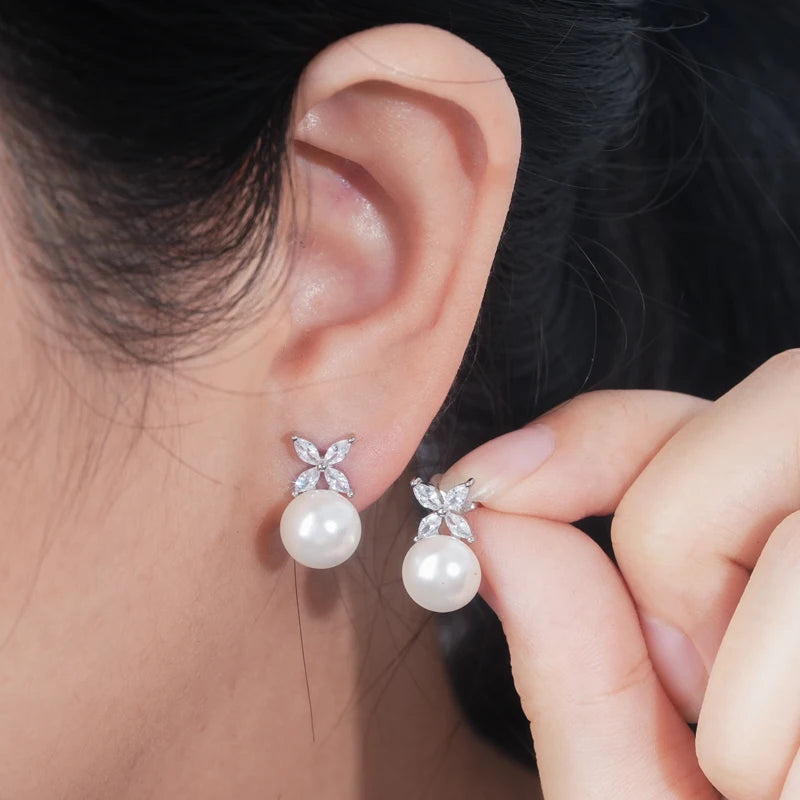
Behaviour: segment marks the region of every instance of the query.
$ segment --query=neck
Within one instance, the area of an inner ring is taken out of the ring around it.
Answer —
[[[241,499],[258,496],[258,448],[252,430],[226,432],[228,451],[245,453],[244,461],[219,464],[220,453],[187,437],[166,447],[148,430],[110,425],[96,432],[107,452],[126,454],[95,466],[93,498],[55,517],[36,498],[42,487],[10,469],[3,487],[23,504],[0,506],[0,534],[10,571],[0,590],[0,775],[9,797],[58,796],[69,798],[263,798],[343,800],[434,796],[447,800],[469,797],[535,797],[535,780],[478,739],[465,725],[444,674],[433,620],[406,597],[399,578],[401,561],[414,533],[405,490],[366,511],[363,542],[356,556],[336,571],[311,571],[295,566],[282,550],[276,528],[278,509],[252,540],[265,511]]]

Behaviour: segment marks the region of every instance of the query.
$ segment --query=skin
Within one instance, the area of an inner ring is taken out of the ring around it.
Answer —
[[[406,599],[398,581],[400,562],[412,535],[404,469],[449,389],[474,324],[511,195],[519,153],[519,120],[513,99],[497,67],[465,42],[434,28],[406,25],[369,30],[329,47],[309,65],[298,88],[290,160],[298,204],[285,207],[275,268],[287,270],[284,287],[262,286],[261,313],[247,330],[222,339],[213,354],[162,370],[115,366],[61,336],[45,289],[27,278],[24,249],[14,237],[13,167],[5,160],[0,307],[0,443],[0,796],[19,800],[115,798],[213,798],[540,797],[538,781],[494,752],[467,729],[450,695],[430,619]],[[512,437],[484,445],[447,471],[444,488],[472,476],[484,491],[474,519],[487,596],[504,622],[518,688],[535,738],[545,798],[794,798],[800,796],[796,758],[798,722],[796,615],[796,400],[800,358],[786,353],[716,403],[650,391],[586,395],[544,416],[553,447],[525,465]],[[325,445],[353,431],[358,439],[342,467],[354,485],[366,532],[358,556],[338,571],[314,572],[294,567],[280,548],[276,528],[299,465],[289,444],[294,431]],[[612,513],[620,571],[571,523],[587,515]],[[697,742],[684,721],[699,717]],[[667,623],[690,642],[663,632]]]
[[[402,557],[413,536],[408,494],[385,496],[404,469],[449,388],[469,337],[512,191],[519,149],[519,123],[515,104],[500,72],[485,56],[455,37],[430,27],[402,26],[365,32],[324,51],[309,66],[298,89],[291,158],[296,201],[294,229],[287,199],[273,273],[288,276],[279,292],[269,280],[259,289],[261,312],[246,331],[222,339],[213,354],[163,370],[126,367],[103,359],[99,346],[73,346],[44,286],[27,278],[24,243],[15,239],[13,191],[7,190],[0,232],[2,247],[0,310],[0,553],[0,797],[17,800],[115,798],[358,798],[393,797],[537,796],[537,780],[480,741],[465,724],[451,696],[430,618],[406,598],[398,579]],[[343,466],[356,491],[354,502],[364,514],[364,540],[357,559],[331,573],[295,569],[280,546],[276,527],[301,467],[288,438],[295,431],[325,445],[353,431],[358,439]],[[5,159],[6,187],[14,186],[13,166]]]

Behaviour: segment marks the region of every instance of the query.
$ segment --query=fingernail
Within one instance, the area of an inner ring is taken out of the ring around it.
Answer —
[[[651,660],[665,690],[686,721],[693,723],[697,721],[708,679],[707,671],[697,650],[689,638],[681,630],[643,613],[640,618],[643,633]]]
[[[503,492],[525,479],[540,467],[553,452],[555,445],[555,436],[551,428],[541,423],[535,423],[494,439],[477,448],[451,467],[443,476],[440,485],[445,490],[472,477],[475,482],[471,498],[478,502],[484,502],[490,498]]]

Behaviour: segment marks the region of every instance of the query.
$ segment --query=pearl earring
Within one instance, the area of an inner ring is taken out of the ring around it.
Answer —
[[[469,492],[475,480],[471,479],[443,493],[439,488],[415,478],[411,483],[412,490],[419,503],[431,512],[420,521],[417,535],[403,562],[402,577],[405,588],[413,600],[427,610],[438,612],[455,611],[468,604],[477,594],[481,580],[481,569],[477,558],[465,542],[474,543],[474,536],[467,521],[462,515],[476,507],[469,499]],[[443,521],[451,535],[438,534]]]
[[[312,442],[298,436],[292,436],[295,450],[301,460],[311,466],[299,475],[294,483],[292,500],[283,512],[280,523],[281,540],[288,553],[299,563],[312,568],[330,568],[343,563],[354,553],[361,539],[361,521],[357,510],[348,498],[354,496],[349,481],[343,472],[333,466],[345,458],[355,440],[353,436],[337,441],[329,447],[323,457]],[[328,489],[316,489],[321,476],[325,477]]]

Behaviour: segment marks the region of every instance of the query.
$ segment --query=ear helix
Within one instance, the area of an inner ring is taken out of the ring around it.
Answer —
[[[346,457],[356,437],[350,436],[335,442],[321,455],[319,450],[310,440],[294,435],[292,439],[297,456],[310,466],[295,479],[292,499],[284,511],[280,523],[280,535],[285,549],[296,561],[308,567],[320,569],[334,567],[346,561],[357,550],[361,537],[361,521],[357,510],[349,499],[353,494],[349,481],[343,472],[335,466]],[[323,476],[328,489],[318,489],[317,485]]]

